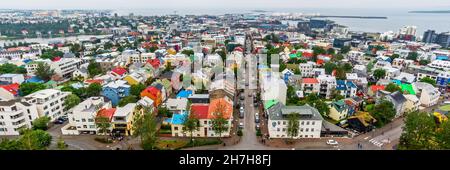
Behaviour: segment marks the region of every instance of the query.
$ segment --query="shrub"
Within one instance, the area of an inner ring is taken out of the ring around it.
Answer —
[[[241,129],[240,128],[237,132],[238,137],[239,136],[243,136],[243,133]]]
[[[259,128],[256,132],[256,136],[262,136],[261,130]]]

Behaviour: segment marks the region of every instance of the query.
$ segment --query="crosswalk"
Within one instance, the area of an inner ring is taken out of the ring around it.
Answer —
[[[381,147],[385,144],[384,143],[377,140],[373,138],[374,139],[371,139],[368,141],[376,146]]]

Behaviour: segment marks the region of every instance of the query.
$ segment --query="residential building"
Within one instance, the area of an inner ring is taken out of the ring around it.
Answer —
[[[288,118],[289,114],[299,114],[298,126],[299,132],[297,136],[293,136],[292,138],[297,139],[306,138],[320,138],[323,119],[317,109],[308,105],[300,106],[284,106],[282,103],[278,102],[270,107],[266,109],[268,116],[268,125],[267,123],[270,138],[291,138],[288,134],[288,126],[289,122]]]
[[[349,97],[355,97],[357,92],[357,87],[352,81],[338,80],[337,79],[336,84],[337,84],[335,89],[340,92],[340,94],[346,98]]]
[[[340,121],[347,118],[349,110],[349,108],[345,102],[343,101],[345,100],[338,100],[340,101],[335,101],[331,103],[330,108],[330,113],[327,115],[332,119],[338,121]]]
[[[20,84],[25,81],[24,76],[21,74],[4,74],[0,76],[0,84],[16,84],[14,83]]]
[[[19,96],[19,84],[15,83],[15,84],[4,85],[0,85],[0,101],[6,101],[14,99]]]
[[[0,101],[0,136],[5,135],[20,135],[20,130],[27,128],[32,128],[32,121],[40,117],[37,110],[36,104],[24,101],[18,100],[10,100],[6,101]]]
[[[405,104],[405,113],[416,111],[419,109],[420,103],[419,99],[416,95],[408,94],[403,96],[407,99],[407,100]]]
[[[162,94],[160,90],[153,86],[149,86],[140,93],[141,97],[147,97],[154,101],[153,102],[154,106],[157,107],[161,104],[162,100]]]
[[[369,114],[371,113],[359,111],[355,115],[348,118],[347,121],[349,127],[363,133],[372,131],[375,127],[375,123],[378,121]]]
[[[117,107],[112,119],[111,124],[112,122],[112,133],[114,134],[118,134],[128,136],[133,135],[133,124],[135,116],[135,114],[141,114],[140,110],[136,110],[137,103],[129,103],[128,104],[122,107]]]
[[[25,96],[25,99],[27,102],[36,104],[39,117],[46,116],[50,117],[50,121],[53,121],[62,116],[67,114],[64,103],[66,98],[72,93],[68,92],[63,92],[59,90],[53,89],[44,89],[46,90],[41,90]]]
[[[175,114],[179,114],[187,110],[188,103],[188,99],[186,98],[181,98],[177,99],[169,98],[165,103],[166,108],[170,111]]]
[[[313,69],[314,65],[314,62],[310,62],[306,63],[300,63],[298,67],[299,67],[300,72],[303,78],[304,77],[313,77],[314,75]]]
[[[414,89],[414,90],[419,97],[421,105],[425,107],[429,107],[438,104],[439,96],[440,98],[441,94],[437,88],[433,87],[433,85],[427,83],[421,82],[414,82],[412,85]]]
[[[405,104],[407,100],[402,93],[398,91],[390,93],[391,92],[381,90],[377,92],[378,99],[383,99],[388,101],[392,103],[396,112],[395,118],[400,116],[406,111],[405,108]],[[382,100],[377,100],[377,102],[381,101]]]
[[[315,78],[303,78],[302,81],[301,86],[301,90],[303,90],[305,96],[306,96],[313,93],[318,94],[320,90],[320,86],[319,81]]]
[[[320,96],[328,99],[331,97],[331,93],[333,89],[335,89],[337,84],[336,83],[336,79],[334,76],[326,75],[320,75],[316,78],[319,80],[320,88],[319,94]]]
[[[102,93],[102,95],[108,98],[111,102],[113,106],[116,106],[122,98],[130,95],[130,85],[128,85],[126,81],[122,80],[118,80],[109,83],[103,86]]]

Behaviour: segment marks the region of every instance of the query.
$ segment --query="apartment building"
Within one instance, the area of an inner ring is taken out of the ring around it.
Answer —
[[[4,74],[0,76],[0,84],[16,84],[14,83],[21,84],[23,81],[24,83],[24,76],[21,74]]]
[[[320,75],[316,78],[318,79],[320,88],[319,89],[319,96],[324,97],[328,99],[331,97],[331,93],[333,89],[335,89],[337,84],[336,83],[336,79],[334,76],[326,75]]]
[[[19,133],[20,129],[25,128],[32,128],[32,121],[39,117],[36,105],[29,102],[18,100],[0,101],[0,136],[5,135],[20,135]]]
[[[37,110],[39,117],[45,116],[49,117],[52,122],[61,116],[66,115],[67,111],[63,108],[65,108],[64,102],[67,97],[72,93],[68,92],[63,92],[59,90],[53,89],[44,89],[46,90],[41,90],[33,93],[27,96],[25,96],[25,100],[29,103],[33,103],[36,104]]]

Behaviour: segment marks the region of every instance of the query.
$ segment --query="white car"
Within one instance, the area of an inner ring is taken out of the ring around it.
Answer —
[[[328,140],[326,143],[329,145],[338,145],[338,142],[334,140]]]

